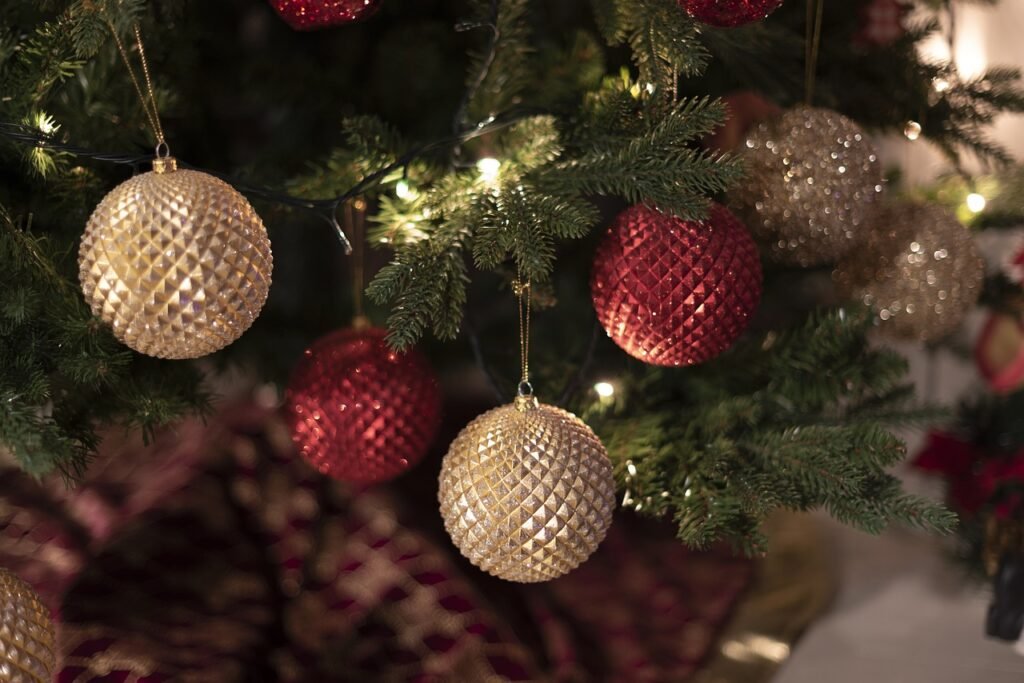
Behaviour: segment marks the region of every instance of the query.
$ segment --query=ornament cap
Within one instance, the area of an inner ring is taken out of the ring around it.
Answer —
[[[153,171],[156,173],[161,174],[174,172],[178,170],[177,162],[176,158],[169,156],[164,157],[158,157],[153,160]]]
[[[524,412],[538,408],[539,402],[535,396],[531,394],[520,394],[515,399],[515,406],[518,411]]]

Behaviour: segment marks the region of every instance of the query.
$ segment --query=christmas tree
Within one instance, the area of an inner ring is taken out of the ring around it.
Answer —
[[[464,0],[149,2],[141,0],[12,1],[0,8],[0,442],[30,477],[79,479],[113,427],[139,431],[151,441],[189,415],[212,416],[220,393],[256,386],[279,394],[297,458],[334,479],[379,484],[409,470],[396,485],[436,495],[436,466],[415,467],[431,450],[448,451],[441,404],[492,408],[454,441],[442,468],[440,517],[467,558],[500,577],[526,582],[553,578],[583,563],[607,532],[613,506],[674,523],[679,543],[700,550],[725,540],[747,555],[770,550],[761,527],[774,511],[824,509],[843,522],[877,534],[894,522],[947,532],[956,520],[944,507],[905,492],[889,470],[907,454],[893,428],[930,421],[936,412],[911,394],[900,355],[871,341],[875,331],[935,341],[953,331],[981,293],[981,265],[961,224],[920,204],[896,206],[871,137],[893,132],[933,143],[959,168],[967,158],[1005,165],[1010,156],[985,133],[997,114],[1024,111],[1018,72],[1000,67],[967,79],[951,64],[925,60],[918,46],[940,28],[935,19],[907,24],[900,2],[891,31],[872,23],[875,0],[836,3],[759,0]],[[535,525],[569,542],[543,551],[498,550],[475,530],[518,539]]]

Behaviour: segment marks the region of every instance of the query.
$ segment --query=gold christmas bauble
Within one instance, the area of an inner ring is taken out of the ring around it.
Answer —
[[[9,683],[51,683],[56,673],[56,633],[49,612],[31,587],[6,569],[0,568],[0,680]]]
[[[514,403],[491,410],[474,420],[457,436],[444,459],[440,476],[439,502],[446,529],[462,553],[478,567],[504,580],[527,583],[546,581],[564,575],[585,561],[596,549],[609,529],[615,504],[615,485],[607,452],[593,431],[575,415],[551,406],[540,404],[531,396],[519,396]]]
[[[915,339],[926,342],[940,339],[954,331],[977,302],[982,288],[984,265],[970,233],[949,210],[934,205],[903,202],[884,207],[877,215],[864,244],[837,265],[833,278],[844,297],[862,301],[876,310],[882,331],[893,337]]]
[[[139,175],[119,185],[104,198],[89,219],[80,249],[80,280],[85,297],[94,314],[110,324],[116,337],[134,350],[154,357],[173,359],[197,358],[219,350],[237,340],[256,320],[268,296],[273,262],[267,230],[247,200],[228,184],[204,172],[177,169],[173,158],[156,159],[153,171]]]
[[[748,175],[730,191],[728,204],[744,222],[775,262],[806,267],[834,262],[849,252],[860,239],[876,207],[883,188],[882,166],[874,147],[860,128],[849,118],[830,110],[801,106],[788,111],[780,117],[762,123],[749,134],[741,151]]]

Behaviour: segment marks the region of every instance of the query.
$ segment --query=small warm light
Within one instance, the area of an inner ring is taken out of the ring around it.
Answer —
[[[912,142],[918,140],[922,132],[922,128],[921,124],[915,121],[908,121],[904,130],[905,137]]]
[[[49,135],[57,131],[60,127],[52,117],[44,113],[40,113],[36,115],[36,127],[45,135]]]
[[[967,196],[966,203],[969,210],[973,213],[980,213],[987,207],[987,201],[985,197],[978,193],[972,193]]]
[[[935,91],[939,93],[943,93],[949,90],[951,86],[950,82],[946,79],[942,78],[937,78],[933,80],[933,87]]]
[[[489,183],[495,181],[498,177],[500,170],[501,162],[497,159],[488,157],[480,159],[476,165],[482,180]]]
[[[648,94],[652,94],[656,91],[656,87],[654,83],[647,83],[645,88]]]
[[[608,399],[613,397],[615,393],[615,386],[608,382],[599,382],[594,385],[594,391],[603,399]]]
[[[406,180],[399,180],[395,187],[395,193],[397,197],[403,200],[413,200],[419,195],[415,190],[414,191]]]

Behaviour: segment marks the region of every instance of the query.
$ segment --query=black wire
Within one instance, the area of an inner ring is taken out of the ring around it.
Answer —
[[[436,151],[449,148],[501,129],[536,113],[525,108],[501,113],[471,128],[434,141],[422,144],[407,151],[394,162],[370,174],[350,189],[335,197],[320,199],[310,199],[299,197],[265,187],[252,185],[225,174],[182,164],[184,168],[203,171],[228,183],[244,194],[274,203],[308,211],[320,216],[334,228],[348,255],[352,252],[352,245],[337,219],[337,210],[342,204],[367,192],[396,170],[406,168],[416,159]],[[131,166],[136,169],[153,160],[154,155],[135,155],[100,152],[61,142],[51,135],[24,124],[0,122],[0,136],[21,144],[55,151],[64,154],[105,162]]]

